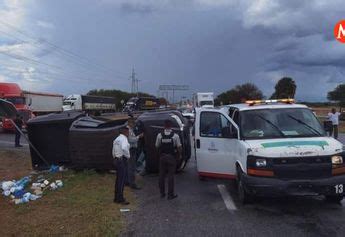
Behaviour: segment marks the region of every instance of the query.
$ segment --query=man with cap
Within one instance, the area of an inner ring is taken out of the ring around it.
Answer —
[[[143,133],[142,133],[138,135],[135,134],[138,134],[138,129],[135,125],[135,119],[133,118],[129,118],[128,120],[128,124],[129,134],[128,139],[130,146],[130,157],[128,160],[128,174],[126,182],[128,182],[128,185],[133,189],[140,189],[137,185],[135,181],[136,171],[137,166],[136,165],[137,161],[138,149],[138,143],[139,139],[143,137]]]
[[[169,120],[165,120],[164,125],[164,131],[158,134],[156,138],[156,142],[155,144],[159,151],[160,162],[159,169],[159,186],[161,198],[163,198],[166,196],[165,189],[165,181],[166,175],[168,178],[168,200],[172,199],[177,198],[177,196],[174,191],[174,176],[176,169],[176,163],[177,159],[176,153],[180,159],[182,151],[181,141],[178,134],[174,133],[172,129],[172,122]]]
[[[114,140],[112,154],[114,159],[114,163],[116,170],[116,175],[115,190],[114,201],[115,203],[119,203],[124,205],[128,205],[130,203],[125,200],[123,194],[125,183],[125,179],[128,171],[127,168],[127,161],[130,157],[130,145],[128,141],[129,129],[126,127],[120,129],[120,135]]]

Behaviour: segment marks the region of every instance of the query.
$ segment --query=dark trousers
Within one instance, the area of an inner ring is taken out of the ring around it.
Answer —
[[[329,132],[329,136],[333,136],[331,135],[334,134],[334,138],[337,139],[338,137],[338,125],[333,125],[332,127],[331,125]]]
[[[174,176],[176,169],[176,159],[174,155],[165,154],[161,154],[160,158],[159,175],[159,186],[161,195],[165,195],[165,179],[167,175],[168,181],[168,196],[170,197],[174,195]]]
[[[16,130],[15,133],[15,146],[19,146],[20,145],[20,141],[21,133],[20,132]]]
[[[125,179],[127,171],[127,158],[123,157],[124,158],[116,158],[114,159],[114,163],[116,171],[115,191],[114,200],[120,202],[124,201],[125,200],[123,194],[125,183]]]
[[[128,160],[128,173],[126,181],[130,187],[136,186],[135,179],[136,171],[137,153],[137,148],[131,148],[130,151],[130,158]]]

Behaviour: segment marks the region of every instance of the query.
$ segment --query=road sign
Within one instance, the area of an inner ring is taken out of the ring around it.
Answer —
[[[168,90],[172,91],[179,90],[189,90],[189,86],[187,85],[160,85],[159,88],[159,90],[164,91]]]

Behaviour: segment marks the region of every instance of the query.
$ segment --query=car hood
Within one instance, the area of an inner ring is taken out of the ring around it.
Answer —
[[[245,142],[248,147],[248,154],[251,155],[263,157],[290,157],[313,156],[317,156],[332,155],[343,151],[343,145],[338,141],[332,138],[328,137],[318,137],[316,138],[294,138],[276,139],[254,140],[246,140]]]

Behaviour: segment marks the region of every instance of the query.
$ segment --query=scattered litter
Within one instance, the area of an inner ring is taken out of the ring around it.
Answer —
[[[58,172],[59,170],[59,166],[55,165],[51,165],[50,170],[49,168],[49,172],[54,173]]]
[[[29,187],[30,190],[31,188],[31,192],[27,191],[27,187],[31,181],[31,176],[26,176],[18,180],[6,181],[0,182],[0,187],[2,190],[2,194],[6,197],[10,197],[12,201],[16,204],[28,203],[28,202],[36,200],[42,197],[44,193],[48,188],[51,190],[56,190],[64,186],[62,180],[49,181],[48,179],[45,179],[43,175],[39,175],[36,179],[36,181],[31,183]],[[60,170],[58,166],[52,166],[49,172],[55,172]]]
[[[56,180],[55,182],[58,187],[63,187],[63,182],[60,180]]]
[[[50,186],[51,190],[56,190],[58,188],[55,182],[51,183]]]
[[[130,212],[130,209],[126,208],[122,208],[121,207],[120,212]]]

